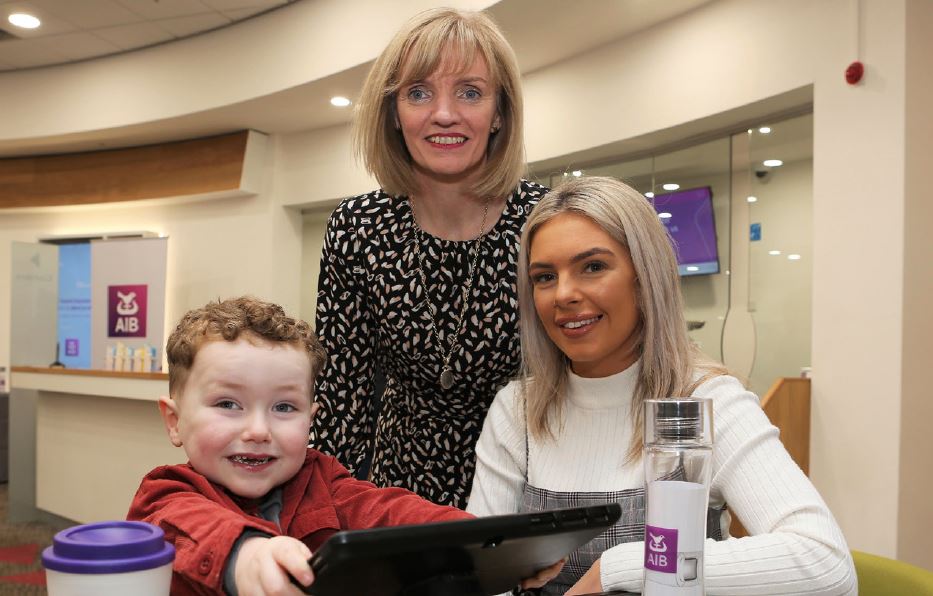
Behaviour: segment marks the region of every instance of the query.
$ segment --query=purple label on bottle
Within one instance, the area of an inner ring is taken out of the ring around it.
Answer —
[[[664,573],[676,573],[678,530],[652,526],[645,524],[645,557],[644,568],[651,570]]]

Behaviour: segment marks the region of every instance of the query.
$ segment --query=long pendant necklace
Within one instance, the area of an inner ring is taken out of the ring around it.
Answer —
[[[413,228],[415,235],[414,249],[416,256],[416,268],[424,293],[424,301],[431,315],[431,329],[443,363],[439,379],[440,386],[446,390],[452,387],[455,379],[450,362],[457,347],[462,330],[464,319],[469,303],[469,295],[472,289],[476,267],[482,243],[485,237],[485,230],[490,200],[485,201],[482,222],[478,233],[471,247],[472,256],[467,281],[462,290],[461,301],[461,307],[453,335],[450,340],[446,355],[444,354],[443,347],[437,328],[437,310],[429,298],[429,289],[424,270],[424,257],[419,245],[424,241],[425,233],[418,223],[415,212],[413,199],[409,198],[414,223]]]

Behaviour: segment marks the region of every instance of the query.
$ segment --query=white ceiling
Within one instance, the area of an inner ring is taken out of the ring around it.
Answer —
[[[293,3],[309,3],[317,0],[26,0],[10,2],[0,1],[1,28],[14,29],[6,21],[6,14],[19,10],[32,12],[46,23],[36,32],[15,31],[22,39],[0,40],[0,70],[20,69],[123,52],[198,34],[211,35],[210,30]],[[352,110],[332,108],[327,101],[335,94],[355,98],[372,61],[275,93],[182,116],[110,129],[87,130],[77,134],[48,137],[0,139],[0,157],[8,156],[79,151],[154,143],[250,129],[272,134],[282,134],[317,129],[350,121]],[[712,0],[500,0],[488,9],[515,48],[523,74],[639,32],[704,5]],[[309,24],[309,34],[313,34],[314,24]]]
[[[199,34],[238,22],[296,0],[21,0],[6,2],[0,1],[0,29],[7,34],[0,37],[0,72],[73,62],[134,50]],[[15,27],[8,20],[9,15],[18,12],[28,13],[40,19],[41,27],[32,30]]]

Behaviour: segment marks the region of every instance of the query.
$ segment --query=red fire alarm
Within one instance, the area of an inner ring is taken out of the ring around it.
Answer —
[[[845,72],[845,78],[847,83],[854,86],[860,82],[864,74],[864,66],[862,62],[858,61],[853,61],[847,68]]]

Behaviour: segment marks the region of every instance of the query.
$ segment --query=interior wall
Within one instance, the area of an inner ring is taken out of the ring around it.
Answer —
[[[776,5],[767,1],[720,0],[627,38],[532,73],[525,77],[526,111],[526,143],[529,161],[534,162],[652,133],[733,109],[814,83],[814,57],[823,52],[826,27],[836,28],[849,3],[843,0],[808,1],[793,0]]]
[[[310,207],[321,210],[333,209],[342,198],[362,194],[378,188],[376,180],[368,174],[353,154],[350,136],[350,125],[338,125],[322,129],[286,135],[275,135],[276,171],[275,175],[278,199],[282,204],[294,207]]]
[[[917,471],[929,470],[933,455],[933,443],[929,438],[929,421],[933,420],[933,401],[930,397],[930,344],[933,337],[933,311],[930,307],[930,298],[933,294],[933,239],[929,227],[933,219],[933,203],[929,196],[929,174],[933,156],[933,116],[930,111],[933,100],[933,71],[930,67],[930,58],[933,54],[933,7],[925,0],[907,2],[906,31],[906,117],[905,160],[904,267],[905,271],[904,302],[903,373],[900,458],[902,472],[899,484],[897,555],[910,562],[933,570],[933,517],[930,506],[933,482],[929,474]]]
[[[814,92],[814,221],[811,474],[841,525],[852,548],[891,557],[898,556],[898,489],[903,468],[900,460],[903,372],[904,201],[905,117],[905,1],[865,0],[843,6],[837,22],[853,23],[849,28],[826,27],[821,34],[826,49],[814,62],[817,68]],[[847,63],[855,58],[854,8],[862,7],[861,58],[868,68],[859,86],[846,85],[843,75]]]
[[[331,212],[328,210],[305,213],[303,219],[302,246],[302,258],[301,277],[302,281],[301,294],[301,305],[299,311],[301,318],[314,324],[316,308],[318,282],[320,271],[320,261],[328,219]]]

